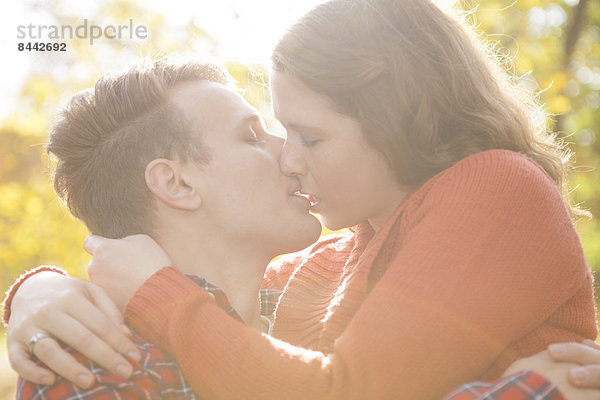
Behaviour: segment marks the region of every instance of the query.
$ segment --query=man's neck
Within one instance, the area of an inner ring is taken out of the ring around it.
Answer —
[[[164,230],[158,234],[157,241],[169,256],[174,267],[185,273],[199,276],[223,290],[227,296],[231,305],[248,325],[260,329],[262,325],[260,314],[259,290],[262,282],[265,269],[271,257],[252,245],[232,243],[224,240],[217,235],[211,234],[187,234],[180,229]]]

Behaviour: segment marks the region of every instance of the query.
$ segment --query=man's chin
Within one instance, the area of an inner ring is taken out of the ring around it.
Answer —
[[[289,237],[288,250],[284,253],[291,253],[303,250],[317,241],[321,235],[322,229],[321,223],[319,222],[318,218],[311,214],[309,214],[303,224],[295,229],[294,228],[288,229]]]

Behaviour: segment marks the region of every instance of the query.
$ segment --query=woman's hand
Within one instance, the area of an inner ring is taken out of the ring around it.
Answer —
[[[590,341],[586,341],[586,344],[570,343],[553,344],[546,350],[527,358],[517,360],[505,371],[504,377],[521,370],[532,370],[542,375],[555,384],[567,399],[600,399],[600,349]]]
[[[564,343],[554,344],[549,347],[548,351],[553,360],[564,363],[574,363],[579,365],[570,369],[568,375],[569,382],[575,386],[600,389],[600,346],[591,340],[586,340],[582,343]]]
[[[170,259],[162,249],[153,239],[146,235],[139,234],[120,239],[109,239],[98,236],[89,236],[84,243],[84,249],[93,256],[88,268],[88,274],[91,281],[104,289],[120,310],[124,310],[126,303],[133,295],[139,286],[154,273],[164,267],[172,265]]]
[[[51,272],[40,272],[27,279],[19,288],[15,294],[11,305],[11,314],[7,331],[7,343],[9,359],[13,368],[25,379],[38,384],[52,384],[56,377],[51,371],[36,364],[34,358],[39,359],[50,369],[81,387],[87,388],[93,384],[94,376],[59,345],[58,340],[62,341],[108,370],[124,377],[129,377],[133,368],[121,354],[126,354],[133,359],[139,360],[140,354],[136,347],[127,337],[121,314],[101,288],[88,282]],[[33,347],[34,356],[29,351],[29,340],[38,333],[47,333],[52,337],[39,340]]]

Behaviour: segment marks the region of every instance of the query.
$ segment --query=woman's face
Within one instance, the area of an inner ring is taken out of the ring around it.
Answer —
[[[281,169],[286,175],[299,177],[303,193],[308,195],[313,204],[312,211],[321,215],[324,225],[333,230],[350,227],[368,219],[375,230],[388,218],[405,195],[405,191],[399,187],[388,164],[381,153],[373,148],[366,140],[356,120],[335,111],[329,99],[311,90],[298,80],[282,72],[274,71],[271,76],[271,89],[275,116],[287,130],[287,137],[280,158]]]
[[[297,178],[283,175],[279,166],[279,157],[283,143],[282,139],[267,133],[256,111],[237,94],[217,83],[200,81],[187,84],[180,88],[173,98],[198,132],[200,143],[208,149],[210,159],[207,164],[193,168],[193,181],[202,197],[202,210],[204,229],[209,229],[232,244],[251,247],[258,251],[263,248],[274,255],[300,250],[319,238],[321,226],[317,219],[309,213],[310,203],[298,194],[300,184]]]

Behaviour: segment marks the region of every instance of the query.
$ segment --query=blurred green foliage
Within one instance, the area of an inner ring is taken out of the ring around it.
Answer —
[[[104,39],[92,46],[84,39],[70,40],[68,53],[46,54],[23,85],[14,113],[0,123],[0,289],[5,290],[16,277],[26,269],[42,264],[55,264],[64,267],[74,276],[85,277],[85,267],[89,259],[80,246],[86,235],[85,227],[71,217],[53,193],[50,180],[51,165],[43,150],[48,129],[61,105],[75,92],[93,84],[94,80],[105,72],[121,69],[139,59],[139,55],[196,49],[201,49],[209,55],[218,49],[219,42],[191,21],[173,35],[163,16],[148,10],[135,0],[108,0],[97,7],[97,14],[89,24],[118,24],[134,16],[137,23],[146,25],[151,35],[147,41],[137,42]],[[465,4],[473,10],[469,18],[495,45],[506,64],[529,90],[535,91],[553,116],[549,123],[568,144],[574,155],[575,167],[570,179],[574,200],[595,215],[600,213],[600,2],[585,0],[521,0],[515,3],[505,0],[484,0]],[[226,62],[227,68],[238,82],[248,101],[264,113],[268,125],[274,124],[269,107],[268,72],[265,66],[250,66],[235,62]],[[576,223],[591,269],[600,272],[600,223],[598,219],[583,218]],[[61,0],[35,4],[39,11],[44,12],[59,24],[79,24],[82,17],[72,13]],[[14,388],[12,375],[5,375],[6,362],[4,356],[0,368],[0,375],[11,378],[0,381],[0,398],[8,398]]]

